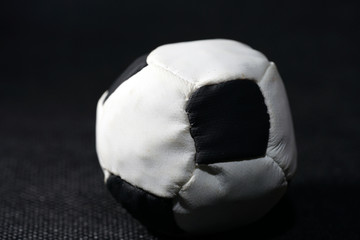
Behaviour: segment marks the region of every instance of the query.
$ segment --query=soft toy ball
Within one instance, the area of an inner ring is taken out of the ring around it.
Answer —
[[[100,164],[104,172],[106,185],[112,194],[131,214],[145,225],[154,230],[167,233],[211,233],[250,223],[264,216],[282,197],[296,169],[296,148],[292,121],[288,101],[283,83],[274,63],[269,61],[264,55],[246,45],[232,40],[214,39],[163,45],[133,62],[100,99],[97,107],[96,146]]]

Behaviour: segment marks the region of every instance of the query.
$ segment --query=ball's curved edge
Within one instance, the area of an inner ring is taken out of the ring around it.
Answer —
[[[252,79],[259,80],[265,71],[269,64],[269,60],[260,52],[244,44],[233,40],[219,39],[202,40],[161,45],[150,53],[147,59],[148,64],[159,66],[189,82],[194,84],[197,88],[205,85],[217,83],[235,79]]]
[[[148,53],[139,57],[133,61],[117,79],[113,83],[109,88],[108,91],[108,93],[103,101],[104,104],[106,101],[112,94],[123,82],[127,80],[134,75],[140,71],[145,67],[148,65],[146,60],[149,54],[150,53]]]
[[[285,173],[287,180],[291,180],[294,176],[297,166],[297,150],[294,130],[290,107],[286,91],[284,84],[275,64],[276,63],[271,62],[268,68],[261,79],[258,84],[264,96],[270,118],[270,126],[268,146],[266,154],[272,158],[281,168]]]
[[[174,219],[172,208],[172,203],[173,199],[169,198],[158,197],[135,186],[127,182],[120,177],[109,173],[105,181],[106,186],[114,198],[135,218],[152,231],[168,235],[179,235],[184,233],[177,225]]]

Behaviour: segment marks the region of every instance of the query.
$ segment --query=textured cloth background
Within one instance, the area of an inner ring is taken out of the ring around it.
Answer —
[[[230,38],[247,43],[261,51],[277,64],[287,89],[294,119],[299,155],[298,171],[284,199],[269,215],[254,225],[205,238],[242,239],[261,237],[265,239],[359,239],[360,166],[359,155],[360,144],[359,47],[358,25],[360,21],[356,2],[335,3],[330,1],[324,3],[252,1],[248,3],[240,1],[213,1],[185,3],[176,0],[170,3],[149,1],[132,3],[87,1],[27,1],[22,3],[9,0],[0,7],[0,167],[0,239],[168,239],[149,232],[121,208],[105,189],[95,150],[95,103],[102,93],[130,62],[139,56],[164,43],[218,37]]]

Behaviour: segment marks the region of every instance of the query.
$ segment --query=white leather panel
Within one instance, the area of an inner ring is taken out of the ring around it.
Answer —
[[[196,168],[192,177],[180,191],[173,208],[175,218],[178,225],[185,231],[196,233],[206,233],[224,230],[231,227],[249,223],[256,220],[265,214],[281,197],[285,191],[287,184],[284,174],[277,164],[269,157],[233,162],[227,162],[207,165],[200,165]]]
[[[191,88],[188,83],[157,67],[147,66],[122,84],[107,100],[103,106],[103,96],[98,102],[97,133],[97,150],[101,166],[108,171],[122,178],[135,186],[161,197],[172,197],[179,191],[181,186],[190,178],[194,168],[194,157],[195,151],[194,142],[190,135],[188,118],[184,108]]]
[[[258,84],[264,96],[270,118],[270,128],[268,146],[266,154],[272,158],[279,164],[286,174],[288,181],[292,178],[295,173],[297,165],[297,152],[292,119],[286,91],[281,78],[274,63],[271,62],[269,67],[261,80]]]
[[[211,40],[204,40],[171,44],[161,46],[152,51],[146,61],[151,65],[157,65],[169,71],[194,84],[196,88],[206,85],[217,83],[229,80],[242,79],[247,79],[260,80],[269,64],[269,60],[261,53],[244,44],[232,40],[220,39],[215,39]]]

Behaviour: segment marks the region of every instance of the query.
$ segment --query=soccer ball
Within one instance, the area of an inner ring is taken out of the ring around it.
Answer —
[[[221,39],[214,39],[162,45],[147,55],[141,57],[131,64],[100,99],[97,106],[96,145],[99,161],[105,175],[105,182],[112,195],[136,218],[153,230],[168,233],[206,233],[220,231],[253,222],[265,215],[282,197],[296,169],[296,148],[291,115],[284,85],[274,63],[269,61],[263,54],[237,41]]]

